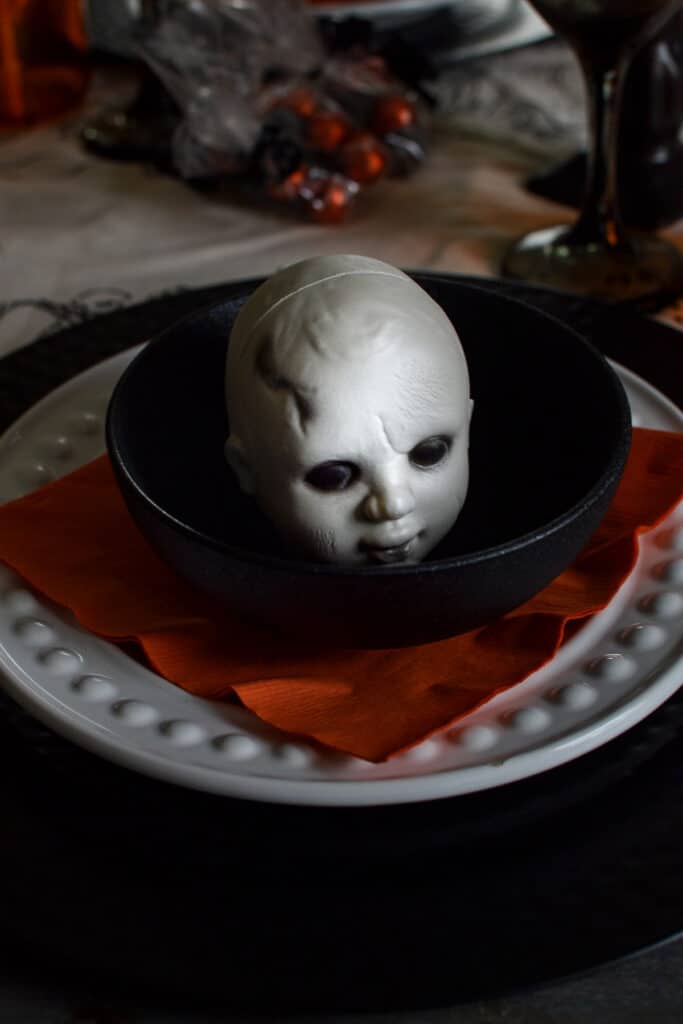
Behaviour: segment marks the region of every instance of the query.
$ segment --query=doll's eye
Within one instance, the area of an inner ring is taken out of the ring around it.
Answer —
[[[305,478],[306,482],[317,490],[325,492],[343,491],[352,485],[358,477],[359,473],[358,467],[352,463],[341,461],[329,461],[320,464],[311,469]]]
[[[420,468],[430,468],[436,466],[445,459],[450,450],[451,444],[448,438],[441,436],[435,436],[426,439],[418,443],[409,453],[410,462],[414,465]]]

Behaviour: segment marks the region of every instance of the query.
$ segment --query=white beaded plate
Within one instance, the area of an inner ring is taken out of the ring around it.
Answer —
[[[449,65],[462,60],[485,57],[538,42],[551,36],[552,32],[540,15],[524,0],[451,0],[450,6],[457,10],[460,33],[457,43],[448,50],[441,50],[432,55],[438,65]],[[352,16],[371,19],[386,27],[396,26],[424,16],[448,5],[448,0],[349,0],[343,3],[328,2],[311,5],[311,12],[317,16],[343,19]]]
[[[482,23],[487,26],[498,23],[519,0],[342,0],[320,0],[316,3],[310,2],[311,13],[317,16],[334,18],[361,17],[383,22],[392,22],[401,21],[411,17],[423,17],[441,8],[448,6],[457,11],[465,30],[470,20],[475,27]]]
[[[608,607],[565,645],[551,663],[449,729],[383,764],[375,765],[353,757],[334,754],[280,734],[241,709],[191,696],[137,664],[119,649],[84,630],[66,613],[30,591],[19,578],[0,565],[0,681],[9,694],[44,723],[83,747],[134,770],[192,788],[257,800],[316,805],[370,805],[420,801],[474,792],[512,782],[569,761],[619,735],[664,702],[683,683],[683,504],[662,526],[645,537],[637,567]],[[22,416],[0,440],[0,504],[82,465],[103,451],[103,426],[107,401],[117,379],[137,349],[107,360],[61,386]],[[636,425],[683,431],[683,414],[657,391],[626,369],[616,368],[628,392]]]
[[[378,19],[394,18],[398,16],[413,15],[424,16],[439,8],[450,6],[461,9],[465,12],[490,11],[499,16],[510,6],[510,0],[319,0],[315,2],[309,0],[310,11],[319,16],[326,16],[342,18],[354,16]]]

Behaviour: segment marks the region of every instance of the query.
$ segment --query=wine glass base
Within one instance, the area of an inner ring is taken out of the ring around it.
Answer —
[[[606,300],[633,303],[643,308],[659,307],[683,291],[683,256],[674,245],[658,236],[630,231],[625,243],[611,248],[598,243],[580,243],[574,238],[570,227],[564,225],[535,231],[519,239],[505,254],[501,266],[503,276],[555,289]]]

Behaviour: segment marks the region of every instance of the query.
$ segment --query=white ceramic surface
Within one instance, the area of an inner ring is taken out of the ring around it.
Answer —
[[[380,20],[421,16],[425,16],[442,7],[449,6],[460,10],[464,16],[494,19],[504,14],[511,7],[511,0],[348,0],[348,2],[337,2],[330,0],[330,2],[311,3],[311,9],[317,14],[336,18],[353,17],[364,17]]]
[[[594,749],[637,723],[675,692],[683,676],[683,512],[683,508],[645,538],[636,570],[605,610],[593,619],[547,666],[451,728],[386,763],[377,766],[352,757],[322,753],[316,748],[280,735],[241,709],[191,696],[138,665],[117,648],[83,630],[72,618],[31,592],[14,574],[0,567],[0,666],[3,686],[13,698],[50,727],[89,750],[145,774],[189,787],[232,796],[287,803],[348,806],[422,801],[488,789],[544,771]],[[103,424],[108,395],[136,349],[108,360],[63,385],[29,411],[0,440],[0,501],[9,500],[77,467],[103,451]],[[683,414],[657,391],[628,371],[617,368],[628,392],[636,424],[683,431]]]
[[[487,56],[535,43],[551,36],[552,32],[547,24],[525,0],[451,0],[451,5],[457,13],[465,36],[460,44],[439,52],[433,56],[439,65],[450,64],[462,60]],[[341,18],[353,16],[369,18],[383,25],[404,25],[419,17],[423,17],[446,5],[443,0],[354,0],[348,3],[330,3],[311,5],[315,12],[328,17]]]
[[[515,8],[509,17],[505,17],[485,31],[448,50],[440,51],[436,58],[437,65],[443,67],[465,60],[484,58],[540,42],[551,37],[553,33],[547,24],[533,8],[523,0],[517,0]]]

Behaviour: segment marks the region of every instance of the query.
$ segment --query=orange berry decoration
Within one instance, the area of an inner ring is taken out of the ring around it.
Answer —
[[[299,87],[291,90],[276,99],[273,105],[275,107],[284,107],[292,111],[302,118],[308,118],[312,116],[317,106],[317,99],[313,92],[303,87]]]
[[[357,183],[348,179],[337,173],[326,169],[313,167],[309,169],[298,190],[298,197],[311,219],[320,224],[334,224],[342,222],[349,213],[359,189]]]
[[[375,181],[384,174],[388,167],[389,161],[388,155],[382,143],[372,134],[368,132],[364,132],[355,136],[343,145],[340,151],[340,156],[343,173],[348,177],[359,183],[367,184]]]
[[[307,167],[301,166],[281,181],[277,183],[272,184],[267,187],[267,194],[272,198],[284,202],[293,202],[298,198],[300,189],[305,180]]]
[[[306,126],[306,140],[314,148],[322,152],[329,153],[335,151],[349,135],[351,128],[349,121],[344,115],[334,111],[318,110],[309,119]]]
[[[381,136],[391,132],[410,127],[415,123],[417,115],[415,105],[401,95],[386,95],[378,99],[375,105],[371,119],[371,129]]]
[[[309,210],[310,216],[315,222],[323,224],[333,224],[342,222],[347,216],[354,197],[345,185],[331,180],[324,192],[310,203]]]

